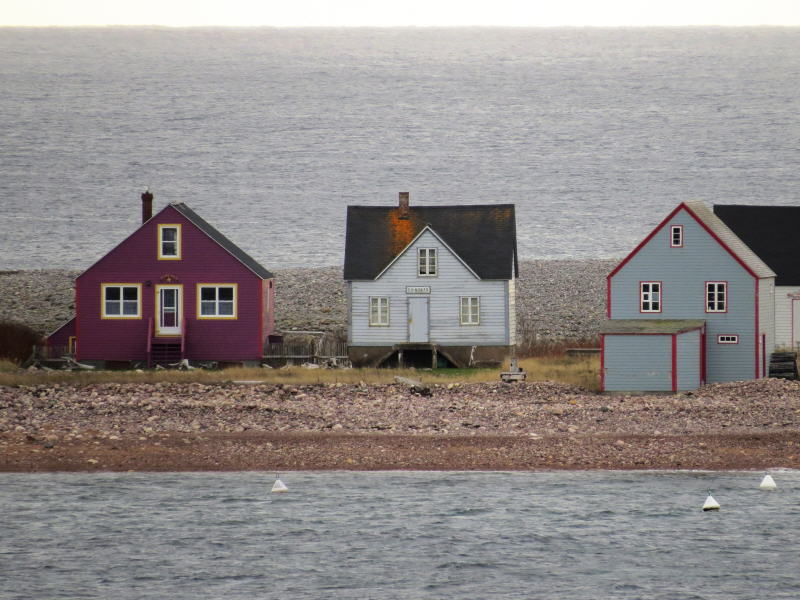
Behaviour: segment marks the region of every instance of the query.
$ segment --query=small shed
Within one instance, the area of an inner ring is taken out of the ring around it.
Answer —
[[[607,321],[601,329],[601,385],[603,391],[657,391],[674,392],[696,389],[705,382],[705,321],[698,319],[617,319]]]

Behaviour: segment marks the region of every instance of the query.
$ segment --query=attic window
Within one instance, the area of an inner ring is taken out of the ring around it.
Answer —
[[[437,276],[437,253],[436,248],[418,248],[418,276]]]
[[[160,224],[158,227],[158,260],[181,260],[181,224]]]
[[[706,313],[722,313],[727,312],[727,282],[706,282]]]
[[[670,247],[674,248],[678,248],[683,247],[683,225],[674,225],[671,227],[670,240]]]

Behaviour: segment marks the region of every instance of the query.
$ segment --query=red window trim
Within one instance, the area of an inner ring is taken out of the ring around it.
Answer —
[[[706,281],[704,284],[703,300],[705,313],[712,314],[724,314],[728,312],[729,306],[729,287],[727,281]],[[725,309],[721,311],[719,310],[709,310],[708,305],[708,284],[724,284],[725,305]]]
[[[663,281],[639,281],[639,290],[638,305],[640,314],[658,314],[663,312]],[[645,284],[659,284],[659,308],[657,311],[653,310],[643,310],[643,291],[642,286]]]

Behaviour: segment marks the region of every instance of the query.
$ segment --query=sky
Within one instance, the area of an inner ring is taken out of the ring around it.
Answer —
[[[461,26],[621,26],[720,25],[732,26],[751,25],[800,25],[800,0],[1,0],[0,26],[146,25],[181,26]]]

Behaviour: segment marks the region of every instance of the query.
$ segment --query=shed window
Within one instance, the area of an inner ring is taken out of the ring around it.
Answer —
[[[369,326],[389,326],[389,297],[370,297]]]
[[[683,225],[675,225],[671,227],[670,242],[670,247],[678,248],[683,246]]]
[[[460,297],[460,321],[461,325],[478,325],[480,322],[480,297]]]
[[[140,284],[102,284],[102,318],[141,318]]]
[[[437,275],[437,253],[436,248],[418,248],[418,274],[421,276],[433,276]]]
[[[739,344],[739,335],[717,335],[717,343],[722,344]]]
[[[640,312],[657,313],[661,312],[661,282],[640,282]]]
[[[198,318],[209,319],[233,319],[237,318],[236,311],[236,296],[237,288],[235,284],[220,284],[216,285],[198,284]]]
[[[727,282],[706,282],[706,312],[727,312]]]
[[[181,257],[181,228],[180,224],[160,224],[158,227],[158,258],[161,260],[179,260]]]

